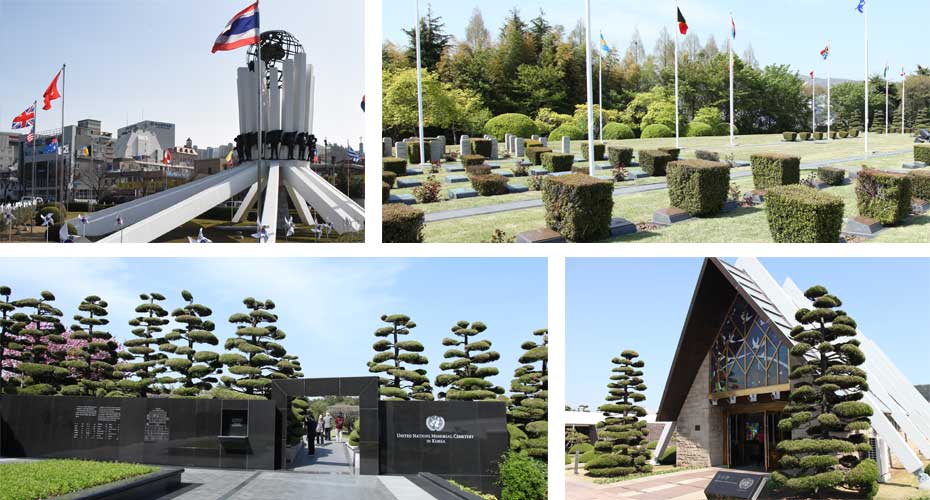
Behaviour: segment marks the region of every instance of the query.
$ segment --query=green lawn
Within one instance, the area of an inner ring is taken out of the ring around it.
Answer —
[[[70,493],[128,478],[147,474],[159,470],[155,467],[133,464],[72,460],[43,460],[39,461],[4,463],[0,465],[0,500],[30,500],[46,498]]]

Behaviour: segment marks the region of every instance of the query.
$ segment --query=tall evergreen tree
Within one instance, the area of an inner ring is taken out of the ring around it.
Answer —
[[[192,293],[184,289],[180,294],[186,305],[171,312],[171,317],[181,326],[173,329],[164,336],[166,342],[159,346],[160,350],[177,355],[163,360],[164,365],[179,376],[173,377],[165,377],[164,382],[181,385],[172,390],[173,394],[180,396],[194,396],[211,389],[217,380],[213,375],[220,369],[219,356],[216,352],[196,349],[198,344],[218,345],[219,341],[214,334],[215,324],[207,318],[213,314],[209,307],[195,302]]]
[[[485,25],[482,14],[479,8],[475,7],[466,29],[466,42],[471,49],[475,51],[484,50],[490,48],[492,42],[490,34]]]
[[[166,300],[165,296],[156,292],[145,294],[140,294],[140,298],[143,302],[136,306],[135,312],[140,315],[129,320],[129,325],[133,327],[131,333],[136,337],[123,342],[133,359],[121,366],[125,372],[134,378],[130,380],[126,380],[120,385],[126,390],[134,393],[142,397],[146,397],[150,394],[161,392],[159,388],[152,387],[157,381],[158,376],[167,370],[163,363],[166,358],[165,354],[156,350],[156,346],[167,343],[164,337],[164,327],[170,323],[168,317],[169,313],[158,303]]]
[[[262,301],[249,297],[243,300],[248,313],[236,313],[230,316],[229,322],[236,326],[235,336],[226,340],[225,347],[228,351],[240,351],[221,355],[220,360],[235,377],[229,376],[222,377],[223,383],[235,390],[252,395],[255,394],[269,397],[272,379],[284,379],[292,377],[299,369],[299,364],[294,364],[295,358],[287,356],[285,348],[277,342],[286,338],[286,333],[276,327],[278,316],[270,311],[276,309],[273,300]]]
[[[444,358],[452,360],[440,363],[440,369],[448,373],[439,374],[436,378],[436,386],[448,388],[438,394],[440,399],[474,401],[495,399],[506,391],[501,387],[496,386],[485,378],[498,375],[500,370],[492,366],[481,366],[497,361],[500,357],[499,353],[491,350],[492,343],[487,340],[474,340],[486,330],[487,326],[481,322],[458,321],[450,330],[457,338],[443,338],[443,345],[451,348],[445,352]]]
[[[548,329],[539,329],[532,334],[539,339],[524,342],[521,347],[525,351],[518,360],[522,365],[515,370],[512,382],[509,413],[510,419],[511,448],[523,451],[530,456],[545,461],[547,457],[548,407]]]
[[[595,445],[596,457],[586,464],[588,475],[594,477],[615,477],[652,471],[648,462],[650,455],[646,441],[648,432],[646,420],[642,420],[648,412],[639,404],[646,399],[643,393],[647,388],[642,377],[644,364],[636,351],[626,350],[610,361],[615,365],[608,386],[607,403],[598,408],[604,413],[605,419],[597,424],[599,439]]]
[[[31,314],[17,313],[13,318],[16,322],[12,327],[12,333],[19,337],[20,354],[18,358],[19,363],[13,373],[19,373],[22,386],[18,392],[25,394],[44,395],[57,394],[69,375],[68,369],[57,365],[65,356],[65,351],[53,351],[48,348],[52,344],[64,344],[65,340],[63,336],[64,328],[61,322],[62,311],[50,304],[56,299],[50,291],[42,291],[39,298],[29,298],[17,300],[13,303],[15,307],[32,310]]]
[[[818,495],[842,486],[855,489],[871,498],[877,492],[878,468],[873,460],[865,458],[871,449],[864,432],[870,429],[869,417],[873,414],[872,408],[861,400],[868,389],[865,371],[858,367],[866,361],[857,339],[856,322],[841,309],[842,301],[822,286],[814,286],[805,291],[805,297],[812,302],[813,309],[800,308],[794,317],[800,324],[789,333],[795,343],[790,352],[796,361],[790,375],[792,388],[785,411],[789,416],[778,423],[779,430],[792,433],[793,438],[779,443],[777,448],[784,454],[779,462],[780,470],[772,474],[774,484]]]
[[[79,313],[72,317],[76,323],[71,326],[71,339],[87,341],[82,348],[68,352],[73,356],[81,359],[64,360],[61,364],[75,371],[77,384],[67,387],[68,393],[98,396],[105,396],[116,388],[116,381],[122,378],[122,373],[116,370],[118,359],[117,349],[118,345],[111,334],[103,329],[109,324],[107,307],[109,303],[95,295],[84,297],[78,307]]]
[[[441,22],[441,17],[435,16],[429,6],[425,16],[420,19],[420,44],[421,64],[423,68],[431,71],[435,70],[452,37],[444,32],[445,24]],[[415,29],[404,30],[410,42],[406,51],[406,55],[411,67],[416,67],[416,33]]]
[[[12,327],[16,322],[11,318],[17,307],[11,302],[12,289],[7,286],[0,286],[0,296],[2,296],[2,300],[0,300],[0,394],[4,393],[5,385],[5,379],[3,375],[6,367],[5,352],[13,341],[12,336]]]
[[[428,364],[428,358],[421,354],[425,348],[420,342],[413,340],[404,340],[417,325],[407,315],[401,314],[381,315],[381,320],[389,325],[376,329],[374,335],[380,339],[371,346],[377,352],[368,364],[369,372],[388,375],[381,377],[379,391],[381,395],[393,400],[434,400],[432,388],[424,368],[410,369],[407,365],[421,366]]]

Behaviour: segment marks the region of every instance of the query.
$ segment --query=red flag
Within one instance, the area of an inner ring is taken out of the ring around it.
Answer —
[[[166,165],[170,163],[171,159],[171,157],[170,150],[165,150],[164,156],[162,160],[162,163]]]
[[[811,71],[810,74],[811,79],[814,79],[814,75],[815,75],[814,71]]]
[[[61,74],[61,69],[56,75],[47,89],[43,95],[44,103],[43,110],[51,110],[51,101],[55,100],[60,98],[61,96],[57,88],[58,77],[59,78]]]
[[[681,35],[686,35],[688,30],[688,25],[684,17],[679,8],[677,10],[677,17],[679,28]]]

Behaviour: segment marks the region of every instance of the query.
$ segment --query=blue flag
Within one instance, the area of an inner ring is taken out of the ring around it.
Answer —
[[[856,8],[857,11],[861,13],[864,13],[864,11],[866,0],[859,0],[858,6]]]

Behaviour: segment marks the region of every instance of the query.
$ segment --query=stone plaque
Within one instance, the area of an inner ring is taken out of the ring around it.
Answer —
[[[705,488],[704,493],[709,500],[718,500],[741,499],[754,500],[758,498],[762,491],[768,477],[760,474],[751,474],[727,471],[721,471],[716,474],[709,485]]]
[[[162,408],[155,408],[146,413],[145,422],[143,433],[144,442],[149,442],[168,441],[170,437],[169,425],[170,419],[166,410]]]
[[[471,147],[470,137],[467,135],[462,135],[460,138],[460,147],[461,155],[468,155],[472,154]]]

